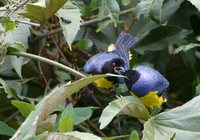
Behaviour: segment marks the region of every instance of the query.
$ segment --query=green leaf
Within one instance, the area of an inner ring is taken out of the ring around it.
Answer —
[[[9,17],[4,17],[0,19],[2,20],[1,21],[3,26],[5,30],[5,31],[9,31],[14,29],[15,27],[15,22]]]
[[[83,132],[74,131],[72,132],[65,133],[65,135],[73,136],[82,140],[103,140],[101,138],[92,134]]]
[[[176,43],[187,36],[187,35],[191,33],[191,31],[184,29],[178,26],[161,26],[159,27],[154,29],[150,31],[149,35],[148,35],[143,39],[138,42],[137,46],[142,46],[135,49],[135,50],[142,54],[144,54],[145,51],[155,51],[162,50],[169,46],[170,45],[172,45]]]
[[[23,116],[26,117],[35,109],[35,105],[33,104],[28,103],[21,101],[16,100],[12,100],[11,102],[17,109],[18,107],[18,109]]]
[[[6,82],[2,79],[0,77],[0,84],[2,85],[5,92],[6,94],[7,92],[7,97],[10,98],[14,97],[13,96],[13,93],[12,93],[10,88]]]
[[[76,107],[78,108],[74,108],[74,124],[76,125],[81,123],[82,122],[83,122],[91,117],[93,112],[92,107]]]
[[[146,122],[144,126],[143,137],[144,140],[149,139],[157,139],[168,140],[169,138],[173,138],[178,140],[199,139],[200,135],[200,108],[199,109],[200,96],[197,96],[190,101],[183,105],[170,110],[159,114],[154,117],[153,117],[147,122]]]
[[[14,48],[15,51],[18,50],[16,51],[25,52],[26,50],[28,48],[23,46],[28,46],[28,37],[30,36],[30,32],[29,27],[28,25],[21,25],[21,23],[18,27],[11,31],[7,34],[3,43],[3,45],[11,48]],[[10,56],[11,60],[11,62],[15,70],[21,79],[22,79],[21,69],[23,64],[23,59],[22,57]],[[19,45],[20,44],[22,45]]]
[[[196,87],[196,95],[200,95],[200,85],[199,83]]]
[[[70,74],[64,71],[56,70],[55,73],[58,77],[64,80],[70,80],[71,79]]]
[[[115,26],[116,27],[119,20],[120,7],[119,6],[116,0],[102,0],[100,9],[99,10],[99,16],[98,14],[99,19],[102,19],[107,13],[113,22]]]
[[[179,46],[179,47],[175,49],[174,54],[176,54],[182,51],[186,52],[187,51],[191,49],[196,47],[200,47],[200,44],[194,43],[190,43],[190,44]]]
[[[72,83],[70,83],[70,82],[64,85],[57,87],[53,90],[37,104],[35,109],[26,119],[20,127],[12,138],[15,139],[27,139],[36,138],[35,134],[36,132],[37,126],[60,104],[68,97],[77,92],[82,88],[95,81],[100,78],[103,78],[109,76],[117,76],[115,75],[110,74],[106,74],[104,75],[100,75],[92,76],[87,78],[83,78],[79,80]],[[30,128],[30,124],[32,124],[31,126]]]
[[[138,131],[133,130],[131,133],[129,140],[140,140],[139,137],[138,133],[136,132]]]
[[[122,4],[125,6],[129,5],[131,1],[132,0],[121,0]]]
[[[36,21],[40,23],[42,23],[46,21],[56,13],[67,1],[68,0],[61,0],[57,1],[53,0],[40,0],[39,2],[33,3],[28,3],[27,6],[27,12],[19,14],[21,15],[32,20]]]
[[[74,120],[74,112],[72,104],[70,103],[63,111],[60,118],[59,123],[59,128],[58,126],[59,132],[69,132],[73,130]]]
[[[81,16],[80,9],[79,9],[75,6],[70,3],[71,2],[66,2],[68,3],[61,9],[57,12],[57,16],[58,14],[60,24],[63,29],[63,33],[66,40],[70,49],[71,49],[71,45],[73,42],[80,28],[81,22]],[[66,23],[66,20],[71,22],[67,23],[69,22]]]
[[[200,13],[200,1],[198,0],[187,0],[190,1],[199,11]]]
[[[142,17],[149,18],[149,17],[153,19],[153,20],[160,21],[161,19],[161,11],[163,3],[163,0],[143,0],[139,2],[136,7],[136,16],[139,20]]]
[[[103,22],[100,22],[96,31],[96,32],[100,32],[102,30],[113,21],[111,20],[107,20]]]
[[[150,118],[150,114],[149,113],[145,107],[140,100],[136,97],[130,96],[126,96],[128,97],[122,97],[111,102],[103,111],[99,120],[100,125],[100,129],[102,129],[108,125],[116,115],[120,115],[124,114],[141,119],[145,121],[146,121]]]
[[[93,46],[93,42],[89,39],[80,39],[82,40],[78,40],[76,43],[78,47],[79,46],[81,48],[88,48]]]
[[[16,130],[9,126],[5,123],[1,121],[0,122],[0,134],[2,135],[13,136],[16,131]]]

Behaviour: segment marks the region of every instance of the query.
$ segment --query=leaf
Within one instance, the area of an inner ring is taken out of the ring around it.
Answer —
[[[68,132],[73,131],[74,119],[74,112],[72,104],[70,103],[63,111],[60,118],[59,123],[59,128],[58,126],[59,132]]]
[[[128,97],[122,97],[111,102],[103,111],[100,117],[99,121],[100,125],[100,129],[102,129],[108,125],[112,120],[115,116],[119,114],[120,115],[124,114],[141,119],[145,121],[146,121],[150,118],[150,114],[149,113],[145,107],[140,100],[136,97],[130,96],[126,96]]]
[[[11,139],[11,140],[18,139],[27,139],[36,138],[35,134],[37,127],[37,125],[41,123],[52,111],[68,97],[77,92],[82,88],[86,86],[91,83],[100,78],[103,78],[109,76],[117,76],[115,75],[110,74],[106,74],[104,75],[100,75],[92,76],[87,78],[83,78],[79,80],[72,83],[70,83],[70,82],[64,85],[58,87],[53,90],[37,104],[35,109],[26,119],[20,127],[15,134]],[[31,128],[30,126],[31,123]]]
[[[140,140],[139,137],[138,133],[136,132],[138,131],[133,130],[131,133],[129,140]]]
[[[69,132],[64,134],[67,135],[73,136],[82,140],[101,140],[101,138],[92,134],[83,132],[73,131],[74,132]]]
[[[179,47],[175,49],[174,54],[176,54],[182,51],[186,52],[187,51],[191,49],[196,47],[200,47],[200,44],[194,43],[190,43],[190,44],[179,46]]]
[[[5,31],[9,31],[14,29],[15,27],[15,22],[9,17],[2,17],[1,20],[3,26],[5,30]]]
[[[70,49],[71,49],[71,45],[73,42],[77,34],[80,29],[81,21],[81,17],[80,8],[79,10],[76,6],[72,5],[69,1],[65,6],[65,7],[61,9],[57,12],[57,16],[59,17],[59,21],[61,26],[63,29],[63,33],[66,40]],[[71,23],[66,23],[66,20],[69,20],[70,22]]]
[[[52,132],[48,134],[44,139],[45,140],[82,140],[74,136],[63,134],[65,133]]]
[[[19,14],[21,15],[32,20],[36,21],[40,23],[42,23],[46,21],[56,13],[67,1],[68,0],[61,0],[57,1],[53,0],[40,0],[39,2],[33,3],[28,3],[27,6],[27,12]]]
[[[26,117],[35,109],[35,105],[33,104],[28,103],[21,101],[16,100],[12,100],[11,102],[17,109],[18,107],[18,109],[23,116]]]
[[[58,77],[64,80],[70,80],[71,79],[70,74],[64,71],[56,70],[55,73]]]
[[[121,1],[124,6],[126,6],[130,4],[131,0],[123,0]]]
[[[102,19],[107,13],[113,22],[116,28],[117,26],[117,22],[118,24],[119,18],[120,8],[116,0],[102,0],[101,5],[99,11],[99,13],[98,18],[101,19]],[[108,13],[105,12],[107,11]]]
[[[58,114],[53,114],[51,115],[50,115],[43,121],[39,124],[37,129],[37,133],[41,133],[46,131],[51,132],[52,132],[56,121],[57,115]]]
[[[82,122],[83,122],[91,117],[93,112],[92,107],[76,107],[78,108],[74,108],[74,124],[77,125],[81,123]]]
[[[139,2],[136,7],[136,16],[139,20],[142,17],[149,18],[149,17],[153,19],[153,20],[160,21],[161,19],[161,11],[163,3],[163,0],[143,0]]]
[[[182,28],[178,26],[174,26],[170,25],[171,26],[161,26],[150,31],[149,35],[148,35],[143,39],[138,42],[137,46],[141,46],[141,47],[134,49],[137,51],[142,54],[144,54],[145,51],[155,51],[162,50],[164,49],[170,45],[172,45],[176,43],[187,36],[187,35],[191,33],[191,31],[190,30],[182,29]]]
[[[8,47],[13,48],[18,51],[23,52],[25,52],[27,48],[28,47],[22,47],[22,44],[25,46],[28,46],[28,37],[30,36],[30,32],[29,27],[28,25],[21,25],[21,23],[18,27],[11,31],[7,34],[3,43],[3,45]],[[21,69],[23,64],[23,59],[22,57],[10,56],[11,60],[11,62],[15,70],[21,79],[22,79]],[[20,43],[21,45],[19,45],[19,41]]]
[[[2,135],[13,136],[16,131],[16,130],[9,126],[5,123],[1,121],[0,122],[0,134]]]
[[[196,95],[200,95],[200,85],[199,83],[196,87]]]
[[[144,134],[143,138],[144,140],[149,139],[162,139],[163,140],[175,137],[174,139],[181,140],[195,139],[199,139],[200,135],[200,124],[199,126],[200,120],[200,107],[199,109],[200,96],[197,96],[190,101],[183,105],[170,110],[159,114],[154,117],[153,117],[148,121],[145,123],[144,128],[143,134]]]
[[[200,13],[200,1],[198,0],[187,0],[189,1],[197,8]]]
[[[6,82],[1,78],[0,79],[0,84],[2,85],[5,92],[6,94],[7,92],[7,97],[10,98],[14,97],[13,96],[13,93],[12,93],[10,88]]]
[[[81,48],[88,48],[93,46],[93,42],[89,39],[80,39],[82,40],[78,40],[76,43],[78,47],[79,46]]]
[[[100,22],[96,31],[96,32],[100,32],[102,30],[113,21],[111,20],[105,20],[107,21]]]

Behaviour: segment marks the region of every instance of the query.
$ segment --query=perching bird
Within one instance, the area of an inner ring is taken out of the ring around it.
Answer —
[[[154,108],[155,107],[161,107],[162,104],[167,101],[165,93],[169,85],[169,83],[167,79],[156,70],[147,66],[141,65],[140,65],[131,70],[126,71],[124,75],[128,78],[126,79],[125,80],[126,84],[129,90],[133,92],[136,96],[138,96],[146,107]]]
[[[107,52],[99,53],[90,58],[84,66],[83,69],[85,73],[94,74],[102,74],[109,73],[116,74],[120,74],[125,71],[129,69],[129,50],[132,45],[137,41],[137,38],[134,37],[128,33],[124,32],[121,32],[115,44],[115,49],[110,52]],[[95,82],[98,86],[106,88],[108,88],[112,86],[112,82],[116,82],[121,83],[124,81],[123,78],[108,78],[106,79],[102,79],[98,80]]]

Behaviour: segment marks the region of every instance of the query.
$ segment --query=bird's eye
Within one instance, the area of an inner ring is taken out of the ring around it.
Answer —
[[[112,65],[114,67],[117,65],[115,64],[117,63],[113,62]]]

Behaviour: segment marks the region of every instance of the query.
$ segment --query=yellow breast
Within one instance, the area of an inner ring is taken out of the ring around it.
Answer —
[[[167,99],[161,96],[158,96],[158,91],[152,91],[150,92],[144,96],[142,97],[140,97],[140,99],[146,107],[153,108],[157,107],[161,107],[161,105],[165,102],[167,102]]]

